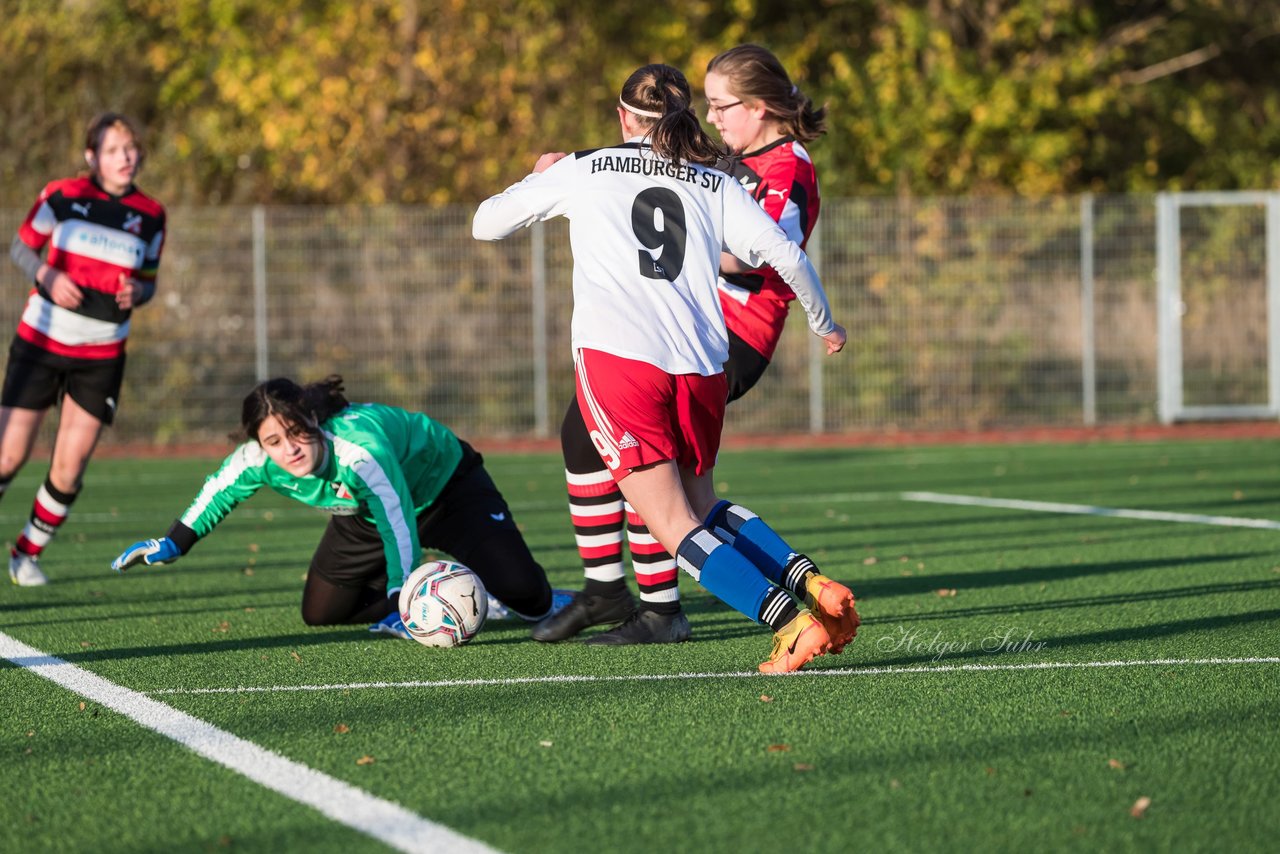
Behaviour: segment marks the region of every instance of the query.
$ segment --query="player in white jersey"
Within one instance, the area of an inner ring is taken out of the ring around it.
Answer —
[[[728,355],[728,338],[716,288],[722,249],[754,265],[767,262],[788,282],[808,315],[810,328],[826,341],[829,355],[841,351],[846,331],[833,320],[815,271],[802,251],[737,182],[710,166],[724,151],[705,134],[691,108],[690,88],[682,73],[667,65],[648,65],[633,73],[622,89],[617,110],[623,144],[574,154],[543,154],[528,177],[480,205],[472,227],[477,239],[500,239],[527,225],[557,216],[568,217],[574,259],[572,340],[579,403],[593,441],[627,500],[647,522],[654,537],[676,557],[679,565],[719,599],[775,631],[774,648],[762,672],[791,672],[826,651],[840,651],[854,636],[858,623],[850,591],[821,575],[809,560],[788,547],[785,561],[776,560],[778,535],[762,523],[750,526],[757,536],[742,535],[743,522],[760,520],[745,508],[716,498],[711,475],[722,429],[727,387],[722,366]],[[814,591],[842,589],[840,596],[818,597]],[[637,611],[634,619],[652,618],[653,611]]]
[[[617,625],[586,642],[597,645],[665,643],[684,639],[682,633],[648,631],[658,620],[626,620],[637,607],[627,588],[622,556],[624,529],[631,556],[642,609],[661,612],[673,626],[681,608],[676,560],[651,536],[642,518],[628,505],[592,443],[575,397],[565,411],[560,432],[571,521],[584,572],[582,596],[534,629],[534,638],[546,642],[563,641],[594,625]],[[825,133],[825,108],[818,107],[795,85],[777,57],[760,45],[742,44],[722,52],[708,62],[705,80],[705,119],[734,154],[717,166],[739,182],[803,250],[821,209],[817,173],[804,145]],[[729,356],[724,365],[731,405],[753,388],[771,362],[795,295],[770,267],[749,268],[730,254],[721,255],[720,302],[729,336]]]

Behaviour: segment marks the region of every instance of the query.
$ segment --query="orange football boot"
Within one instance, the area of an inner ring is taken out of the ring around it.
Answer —
[[[804,601],[826,630],[831,640],[830,652],[840,654],[847,644],[853,640],[861,621],[855,609],[855,599],[849,588],[821,574],[816,574],[807,579]]]
[[[820,621],[808,610],[804,609],[780,631],[775,633],[773,645],[769,660],[760,664],[758,670],[763,673],[782,673],[795,671],[817,656],[823,655],[830,647],[830,637]]]

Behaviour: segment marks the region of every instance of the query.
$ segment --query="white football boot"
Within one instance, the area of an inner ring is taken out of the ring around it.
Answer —
[[[42,586],[48,584],[48,578],[41,570],[36,559],[28,555],[21,554],[11,556],[9,563],[9,573],[12,583],[19,586]]]

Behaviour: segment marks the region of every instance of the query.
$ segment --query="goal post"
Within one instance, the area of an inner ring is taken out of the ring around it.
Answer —
[[[1280,192],[1192,192],[1157,194],[1156,203],[1158,416],[1162,423],[1197,420],[1265,419],[1280,417]],[[1184,230],[1184,220],[1223,216],[1227,209],[1235,209],[1237,219],[1217,222],[1212,235],[1197,242]],[[1252,225],[1262,230],[1261,253],[1249,229]],[[1192,252],[1200,253],[1194,265],[1183,264]]]

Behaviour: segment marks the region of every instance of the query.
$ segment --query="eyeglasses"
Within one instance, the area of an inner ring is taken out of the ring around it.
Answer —
[[[721,118],[725,111],[737,106],[742,105],[743,101],[739,100],[731,103],[723,104],[714,104],[709,101],[704,101],[705,112],[709,115],[714,115]]]

